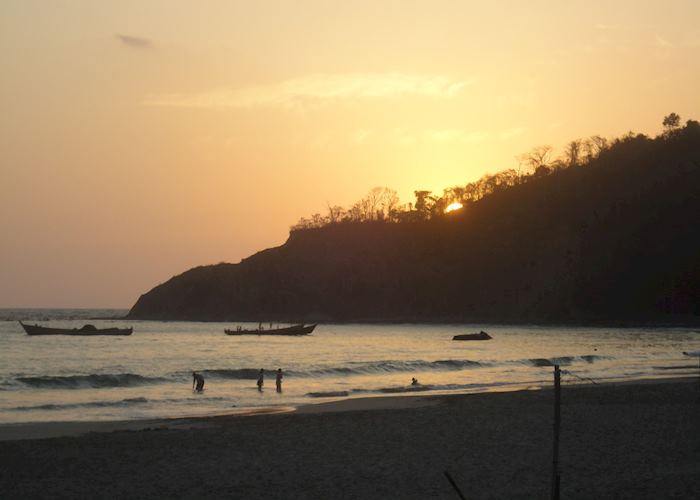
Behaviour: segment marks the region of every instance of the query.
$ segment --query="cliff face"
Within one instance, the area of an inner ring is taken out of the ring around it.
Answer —
[[[496,193],[454,214],[423,222],[393,224],[380,222],[336,224],[292,233],[283,246],[262,251],[238,263],[194,268],[143,294],[128,314],[134,319],[292,321],[452,320],[457,321],[694,321],[700,317],[700,131],[697,127],[685,129],[672,139],[629,138],[586,166],[566,169]]]

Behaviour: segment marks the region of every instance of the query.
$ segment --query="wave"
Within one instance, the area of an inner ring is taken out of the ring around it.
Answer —
[[[687,365],[665,366],[654,366],[653,368],[657,370],[696,370],[698,369],[698,365],[692,364],[694,365]]]
[[[250,368],[241,368],[239,369],[213,369],[203,370],[199,372],[205,376],[209,376],[213,378],[235,379],[250,380],[256,380],[260,369]],[[274,372],[272,370],[268,370],[264,370],[268,373]]]
[[[327,392],[311,392],[306,394],[306,396],[314,398],[337,397],[345,397],[349,396],[349,391],[329,391]]]
[[[221,401],[227,398],[219,397],[192,397],[177,399],[171,398],[154,400],[143,397],[136,397],[132,398],[126,398],[121,400],[103,401],[91,401],[79,403],[51,404],[45,404],[33,406],[19,406],[9,410],[20,411],[53,410],[64,410],[84,408],[126,407],[146,404],[147,403],[180,403],[194,401],[200,402],[205,401]]]
[[[598,360],[609,359],[608,357],[595,355],[583,355],[581,356],[566,356],[547,358],[533,358],[526,360],[526,362],[536,367],[550,367],[555,365],[568,366],[575,362],[585,362],[591,364]]]
[[[468,360],[439,360],[435,361],[413,360],[406,361],[388,360],[349,363],[348,366],[312,368],[308,370],[285,370],[285,375],[297,377],[317,377],[327,375],[358,375],[394,372],[433,371],[461,370],[467,368],[485,366],[485,363]],[[237,369],[216,369],[204,370],[200,373],[217,378],[255,380],[258,376],[259,368],[239,368]],[[273,374],[276,369],[265,369],[266,374]]]
[[[435,370],[442,371],[461,370],[467,368],[471,368],[485,366],[487,363],[463,359],[451,359],[449,360],[442,360],[430,361],[420,360],[398,361],[392,360],[373,362],[365,362],[353,363],[349,369],[354,373],[400,372],[407,371],[426,370],[430,371]]]
[[[167,380],[159,377],[147,377],[136,374],[128,373],[123,373],[119,374],[98,374],[63,376],[49,376],[17,377],[15,380],[21,384],[36,388],[72,389],[87,388],[96,388],[127,387],[159,383]]]
[[[425,392],[426,391],[437,390],[436,386],[428,385],[418,385],[416,386],[412,386],[406,387],[404,386],[380,388],[378,392],[390,394],[397,393]]]
[[[311,392],[306,394],[307,397],[315,398],[338,397],[347,397],[353,394],[391,394],[408,393],[432,391],[456,391],[472,389],[485,389],[502,386],[513,385],[509,382],[493,382],[495,383],[473,384],[423,384],[417,385],[382,387],[374,389],[359,388],[355,388],[348,391],[331,391]],[[518,382],[517,385],[532,384],[537,382]]]
[[[458,371],[475,368],[496,366],[501,364],[522,363],[537,367],[548,367],[558,364],[564,366],[577,362],[592,363],[600,359],[609,359],[603,356],[589,355],[545,358],[536,358],[507,361],[476,361],[464,359],[454,359],[430,361],[424,360],[390,360],[351,362],[343,366],[313,366],[306,369],[284,371],[285,376],[304,378],[319,378],[327,376],[341,376],[374,375],[387,373],[445,371]],[[158,377],[150,377],[131,373],[99,374],[56,376],[47,375],[37,376],[23,376],[1,382],[0,391],[17,385],[43,389],[68,389],[130,387],[168,382],[182,383],[190,379],[190,372],[174,372]],[[233,368],[208,369],[200,371],[206,378],[241,380],[254,380],[258,378],[259,368]],[[274,377],[275,369],[265,370],[268,377]]]
[[[400,361],[396,360],[386,360],[366,362],[351,362],[344,366],[312,367],[307,370],[285,370],[284,375],[302,378],[310,377],[367,375],[397,372],[439,371],[458,371],[466,369],[493,366],[512,363],[524,363],[539,367],[548,367],[557,364],[564,366],[577,362],[593,363],[598,360],[610,358],[604,356],[594,355],[582,355],[580,356],[565,356],[549,358],[534,358],[522,360],[499,362],[482,360],[477,361],[462,359],[436,360],[437,361],[415,360]],[[216,378],[254,380],[258,378],[259,368],[240,368],[236,369],[220,369],[202,370],[203,374]],[[273,375],[276,369],[265,369],[266,374]]]
[[[508,382],[494,382],[492,383],[481,383],[459,384],[422,384],[414,386],[396,386],[380,388],[373,391],[369,391],[361,389],[352,390],[354,392],[374,392],[390,394],[399,393],[406,393],[432,391],[455,391],[471,389],[481,389],[509,385],[512,383]]]
[[[13,408],[13,410],[20,411],[49,410],[61,410],[81,408],[97,408],[106,407],[129,406],[148,403],[150,401],[140,396],[135,398],[129,398],[116,401],[93,401],[81,403],[51,404],[47,404],[32,406],[20,406]]]

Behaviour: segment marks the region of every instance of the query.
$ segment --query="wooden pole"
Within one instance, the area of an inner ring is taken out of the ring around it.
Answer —
[[[555,393],[554,406],[554,419],[553,454],[552,488],[551,495],[552,500],[559,500],[560,496],[559,485],[560,487],[560,479],[558,466],[559,456],[559,442],[560,420],[560,369],[559,365],[554,365],[554,389]]]

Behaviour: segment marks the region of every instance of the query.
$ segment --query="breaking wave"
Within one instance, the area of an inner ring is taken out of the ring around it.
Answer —
[[[429,361],[421,360],[410,360],[406,361],[386,360],[374,362],[360,362],[350,363],[348,367],[328,368],[321,368],[310,371],[311,376],[321,375],[346,374],[350,375],[361,374],[370,374],[386,372],[408,372],[424,370],[427,371],[443,371],[460,370],[484,366],[484,364],[480,362],[469,360],[450,359],[452,360],[445,360]]]
[[[474,390],[487,389],[501,386],[514,385],[507,382],[494,382],[496,383],[476,384],[423,384],[417,385],[382,387],[374,389],[356,388],[346,391],[311,392],[306,394],[307,397],[316,398],[339,397],[347,397],[351,395],[368,394],[396,394],[435,391],[453,391]],[[515,385],[524,385],[537,384],[536,380],[529,382],[519,382]]]
[[[425,360],[413,360],[401,361],[397,360],[363,361],[351,362],[343,366],[313,366],[300,370],[285,370],[284,375],[298,378],[320,378],[330,376],[346,376],[373,375],[387,373],[445,371],[458,371],[475,368],[495,366],[501,364],[519,363],[537,367],[550,367],[556,364],[566,366],[576,363],[592,363],[600,359],[608,359],[604,356],[585,355],[581,356],[566,356],[547,358],[535,358],[501,362],[462,360],[456,359],[429,361]],[[22,376],[12,378],[0,384],[0,389],[5,390],[20,386],[42,389],[71,389],[131,387],[177,381],[189,380],[189,372],[176,372],[159,376],[146,376],[130,373],[73,375],[59,376],[50,375]],[[258,376],[259,368],[203,369],[204,378],[242,380],[255,380]],[[275,369],[268,369],[266,373],[274,378]],[[414,391],[427,390],[413,388]]]
[[[329,391],[327,392],[311,392],[306,394],[306,396],[314,398],[338,397],[345,397],[349,396],[349,391]]]
[[[568,366],[575,362],[585,362],[591,364],[598,360],[609,359],[605,356],[591,355],[583,355],[581,356],[567,356],[548,358],[532,358],[527,360],[528,363],[536,367],[550,367],[555,365]]]
[[[203,401],[221,401],[226,398],[220,397],[197,397],[178,399],[148,399],[144,397],[136,397],[132,398],[126,398],[121,400],[103,401],[90,401],[78,403],[52,404],[45,404],[33,406],[20,406],[10,409],[16,411],[53,410],[66,410],[84,408],[95,408],[126,407],[140,405],[151,403],[186,403],[192,401],[202,402]]]
[[[251,380],[257,380],[259,369],[251,368],[241,368],[239,369],[215,369],[203,370],[199,372],[206,376],[209,376],[213,378],[234,379]],[[273,370],[265,370],[270,372]]]
[[[120,374],[97,374],[83,375],[61,376],[49,376],[17,377],[15,380],[21,384],[36,388],[48,388],[69,389],[92,388],[127,387],[159,383],[167,379],[156,377],[147,377],[130,373],[122,373]]]
[[[656,370],[693,370],[693,371],[698,369],[698,365],[679,365],[675,366],[654,366],[653,368]]]
[[[306,370],[285,370],[285,375],[297,377],[319,377],[327,375],[359,375],[396,372],[431,371],[445,371],[479,367],[487,364],[469,360],[439,360],[435,361],[413,360],[406,361],[384,360],[373,362],[356,362],[350,363],[346,366],[332,367],[317,367]],[[200,373],[216,378],[256,380],[260,369],[252,368],[240,368],[238,369],[218,369],[204,370]],[[266,373],[274,373],[275,369],[265,369]]]
[[[61,410],[81,408],[93,408],[110,407],[135,405],[147,403],[148,399],[141,397],[137,397],[135,398],[129,398],[117,401],[95,401],[80,403],[54,404],[47,404],[32,406],[21,406],[13,408],[13,410],[20,411],[47,410]]]

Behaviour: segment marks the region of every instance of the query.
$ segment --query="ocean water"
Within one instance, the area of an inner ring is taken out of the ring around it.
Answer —
[[[622,381],[699,375],[698,358],[685,356],[682,351],[700,351],[700,332],[692,328],[601,328],[497,325],[421,324],[373,325],[322,324],[308,337],[225,336],[224,329],[237,326],[231,323],[132,321],[106,318],[123,317],[125,310],[43,310],[0,310],[0,423],[39,421],[118,420],[233,413],[271,407],[288,407],[343,398],[382,395],[461,393],[529,389],[552,385],[552,364],[562,365],[564,386],[591,381]],[[57,327],[79,327],[89,322],[99,327],[134,327],[134,334],[128,337],[30,337],[23,332],[18,320]],[[480,342],[455,342],[452,335],[486,330],[494,339]],[[206,380],[204,393],[193,393],[191,371],[202,372]],[[275,392],[274,373],[278,367],[284,369],[283,393]],[[260,367],[267,372],[263,393],[257,392],[256,379]],[[410,386],[412,376],[418,378],[420,385]]]

